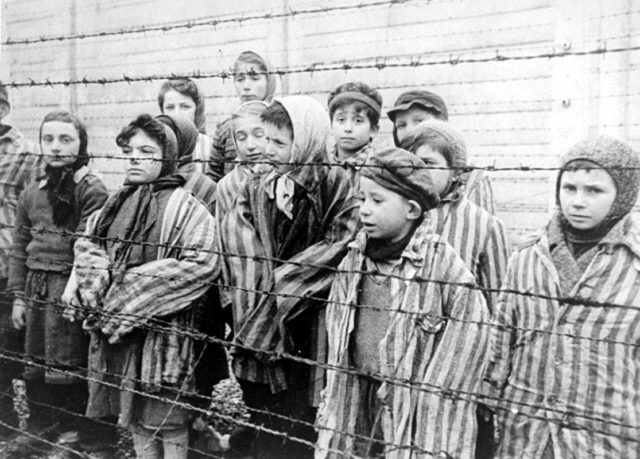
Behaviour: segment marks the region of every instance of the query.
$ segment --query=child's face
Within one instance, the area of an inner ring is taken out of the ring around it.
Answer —
[[[162,162],[163,154],[162,147],[142,130],[138,130],[135,135],[130,138],[127,145],[122,148],[122,154],[128,158],[125,165],[126,181],[131,184],[146,184],[154,181],[159,177],[162,167]]]
[[[581,230],[588,230],[594,228],[603,221],[608,214],[615,199],[617,193],[614,181],[604,169],[581,169],[573,171],[566,171],[562,173],[559,194],[560,206],[565,217],[574,228]]]
[[[371,141],[372,138],[375,134],[375,130],[373,130],[369,119],[364,111],[356,111],[354,104],[350,104],[337,108],[333,115],[331,124],[333,137],[339,150],[347,152],[356,152]]]
[[[258,115],[246,114],[233,120],[233,133],[237,147],[237,153],[241,160],[252,162],[264,160],[267,143],[265,128]]]
[[[360,176],[360,206],[359,211],[363,229],[368,234],[369,238],[387,240],[391,242],[397,242],[408,234],[420,212],[416,204],[408,200],[399,194],[385,188],[368,178]]]
[[[424,144],[419,147],[416,151],[416,155],[429,167],[433,167],[433,169],[428,169],[437,193],[440,196],[448,190],[454,171],[448,167],[450,166],[444,156],[430,145]]]
[[[292,154],[293,142],[293,136],[289,129],[285,127],[281,128],[265,121],[264,125],[266,136],[266,147],[265,154],[267,159],[281,175],[293,169],[293,165],[290,163]]]
[[[234,82],[237,93],[243,103],[244,102],[255,100],[264,100],[266,96],[267,86],[267,76],[253,63],[239,61],[235,67],[235,71]]]
[[[47,165],[56,168],[71,166],[76,160],[79,154],[80,142],[79,134],[75,126],[71,123],[60,121],[49,121],[42,126],[41,137],[41,145]]]
[[[431,119],[438,119],[432,113],[419,107],[413,106],[409,110],[398,112],[395,117],[394,122],[394,126],[396,130],[396,135],[399,141],[402,141],[407,134],[420,123],[423,121]]]
[[[194,123],[195,121],[196,104],[192,98],[174,90],[169,90],[164,94],[163,113],[170,115],[180,115],[185,117]]]

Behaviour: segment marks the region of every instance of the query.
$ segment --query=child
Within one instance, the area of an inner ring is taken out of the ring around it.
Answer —
[[[23,376],[26,381],[31,413],[29,433],[48,439],[58,433],[62,442],[78,442],[77,433],[80,427],[77,417],[69,416],[53,408],[44,407],[42,403],[82,415],[86,401],[86,382],[80,377],[85,373],[87,353],[87,340],[79,323],[71,323],[63,319],[59,303],[73,263],[73,244],[76,234],[83,232],[89,215],[101,207],[107,198],[107,191],[104,185],[87,167],[90,159],[87,149],[88,139],[84,124],[72,114],[62,111],[54,111],[45,116],[40,127],[40,145],[46,165],[44,177],[24,190],[20,197],[13,236],[13,246],[9,269],[9,291],[13,293],[12,323],[16,329],[25,329],[25,358],[36,365],[26,363]],[[31,447],[44,448],[45,444],[27,436],[18,438],[14,443],[14,454],[25,454]],[[47,364],[47,371],[38,365]]]
[[[525,240],[510,259],[504,289],[494,316],[485,387],[489,401],[494,408],[499,437],[496,457],[556,458],[577,456],[607,458],[636,457],[638,452],[638,421],[640,414],[638,378],[640,331],[640,228],[629,212],[637,201],[640,184],[640,156],[624,143],[607,136],[580,141],[563,156],[556,186],[556,201],[559,208],[545,227]]]
[[[206,133],[206,125],[205,98],[196,84],[189,78],[167,79],[161,87],[158,97],[158,102],[161,112],[168,115],[181,115],[185,117],[194,124],[199,133],[196,145],[191,155],[195,169],[202,173],[210,174],[208,162],[212,148],[212,139]]]
[[[394,125],[393,130],[394,145],[399,146],[406,135],[420,123],[427,120],[435,120],[448,121],[448,110],[443,98],[431,92],[419,90],[413,90],[401,94],[396,101],[394,107],[387,112],[389,117]],[[460,183],[464,185],[464,195],[472,202],[488,211],[491,215],[495,215],[496,211],[492,185],[489,176],[481,169],[472,169],[471,172],[465,172],[460,178]]]
[[[467,159],[465,142],[460,131],[448,122],[436,120],[427,120],[417,125],[401,142],[402,147],[417,155],[428,166],[435,188],[441,199],[439,206],[428,211],[428,218],[431,231],[443,236],[459,254],[475,277],[479,286],[485,289],[486,297],[490,311],[497,299],[497,291],[502,284],[509,252],[509,248],[504,227],[501,221],[470,201],[464,196],[463,185],[460,178]]]
[[[0,81],[0,271],[0,352],[20,352],[22,348],[20,333],[14,329],[10,319],[13,299],[7,290],[8,272],[10,259],[9,254],[12,242],[12,231],[14,226],[19,197],[24,188],[39,175],[42,164],[41,156],[35,144],[25,139],[19,129],[1,122],[9,115],[11,108],[7,89]],[[0,358],[0,395],[10,391],[12,379],[17,377],[22,372],[19,364]],[[10,397],[0,396],[0,421],[15,424],[15,414],[12,409],[13,404]],[[0,425],[0,432],[5,432]]]
[[[237,95],[242,103],[259,100],[270,103],[276,90],[276,78],[273,67],[264,57],[252,51],[245,51],[240,54],[234,64],[234,83]],[[236,152],[231,131],[231,117],[218,125],[214,138],[210,161],[211,173],[212,178],[217,182],[225,175],[235,167]]]
[[[255,277],[261,275],[261,271],[255,269],[258,260],[249,260],[241,255],[255,255],[246,251],[249,246],[244,239],[245,232],[238,231],[239,224],[237,220],[238,214],[229,211],[235,208],[247,180],[264,167],[266,144],[266,134],[260,116],[268,105],[262,101],[250,101],[241,105],[231,116],[231,134],[240,164],[222,178],[218,184],[218,198],[215,218],[218,238],[218,247],[221,253],[233,255],[223,256],[221,266],[222,284],[227,287],[222,290],[223,307],[229,317],[242,317],[241,311],[246,305],[255,303],[257,292],[251,290],[258,282]],[[247,282],[246,288],[242,287],[242,282]],[[232,329],[237,327],[230,323]]]
[[[274,101],[261,115],[267,138],[266,157],[274,165],[271,173],[250,175],[233,211],[238,222],[237,230],[247,242],[246,252],[255,254],[257,261],[251,268],[262,273],[241,284],[260,294],[248,295],[247,302],[234,318],[235,331],[234,369],[249,407],[275,414],[251,418],[254,423],[285,433],[290,437],[314,442],[313,427],[317,392],[323,383],[323,373],[319,367],[310,367],[275,355],[290,354],[322,361],[325,335],[321,314],[333,278],[332,271],[344,256],[347,242],[354,236],[356,204],[350,192],[350,181],[342,169],[327,166],[327,141],[330,133],[328,116],[321,104],[307,96],[291,96]],[[262,457],[311,457],[312,448],[285,437],[259,432],[253,444],[255,453]],[[286,421],[276,415],[282,415],[295,420]]]
[[[194,150],[197,146],[198,140],[200,136],[193,123],[186,118],[180,115],[160,115],[155,118],[170,128],[173,132],[176,138],[177,144],[177,173],[182,174],[185,179],[184,187],[188,190],[204,204],[205,204],[212,215],[215,215],[216,199],[216,183],[209,177],[203,174],[197,164],[192,161]]]
[[[364,162],[368,155],[370,144],[379,131],[379,125],[382,103],[382,98],[377,90],[371,88],[366,84],[358,82],[350,82],[338,86],[330,95],[328,101],[329,115],[331,119],[331,128],[336,147],[333,159],[338,162]]]
[[[193,330],[203,307],[197,300],[207,292],[209,285],[217,276],[218,258],[215,254],[215,235],[214,220],[204,205],[183,188],[184,176],[174,173],[177,156],[177,140],[169,127],[144,113],[121,130],[115,141],[127,157],[125,186],[111,196],[102,210],[90,219],[85,237],[79,239],[75,246],[75,276],[65,292],[72,306],[78,301],[87,313],[83,326],[90,332],[89,373],[90,378],[87,415],[91,418],[117,417],[120,425],[132,431],[136,452],[140,458],[187,458],[189,412],[183,405],[195,391],[194,368],[200,357],[196,352],[194,341],[184,330]]]
[[[437,204],[438,197],[428,172],[420,167],[420,160],[405,150],[391,148],[372,154],[360,173],[360,217],[362,229],[340,265],[331,292],[327,309],[328,359],[329,370],[317,421],[319,435],[315,457],[375,457],[406,458],[436,456],[469,458],[474,456],[476,428],[474,399],[467,394],[478,392],[489,330],[481,325],[489,316],[483,297],[473,286],[473,276],[453,249],[439,236],[431,232],[424,213]],[[407,386],[409,380],[416,386]]]

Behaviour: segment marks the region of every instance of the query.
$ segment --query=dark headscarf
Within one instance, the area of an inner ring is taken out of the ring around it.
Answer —
[[[45,176],[47,180],[46,187],[48,200],[53,210],[53,221],[58,226],[62,226],[66,224],[74,212],[75,186],[74,175],[77,170],[84,166],[88,165],[90,158],[87,150],[88,144],[88,138],[86,127],[78,117],[66,111],[54,111],[45,116],[40,126],[39,136],[41,151],[42,149],[42,127],[48,122],[58,121],[68,123],[73,125],[78,133],[80,143],[77,157],[74,163],[69,166],[63,167],[52,167],[48,165],[45,168]]]
[[[131,201],[136,209],[129,209],[129,217],[125,222],[121,234],[121,238],[114,242],[114,258],[113,262],[114,272],[123,272],[129,264],[132,246],[140,245],[146,241],[149,233],[156,223],[159,212],[156,194],[160,191],[175,188],[184,185],[186,180],[181,174],[175,174],[178,150],[178,143],[177,138],[170,127],[146,114],[140,116],[121,131],[117,138],[117,142],[120,147],[125,144],[137,130],[142,130],[161,145],[163,156],[163,166],[158,177],[152,182],[144,184],[129,184],[125,182],[125,186],[109,198],[102,211],[94,231],[94,236],[99,240],[107,237],[108,230],[124,204],[130,196],[136,195]]]
[[[155,119],[167,126],[172,130],[176,138],[177,150],[178,167],[191,162],[193,158],[193,153],[198,141],[198,132],[194,124],[184,116],[180,116],[163,114],[156,117]]]

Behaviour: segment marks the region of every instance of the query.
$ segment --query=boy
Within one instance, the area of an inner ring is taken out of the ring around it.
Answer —
[[[411,132],[404,137],[401,143],[402,147],[417,155],[427,166],[441,201],[437,207],[429,210],[430,229],[437,234],[442,235],[459,254],[475,277],[480,287],[486,289],[486,297],[490,311],[497,299],[497,291],[501,286],[509,253],[509,248],[505,230],[501,221],[482,208],[471,202],[465,195],[462,173],[467,164],[466,146],[461,132],[450,123],[436,120],[427,120],[414,127]]]
[[[351,162],[364,162],[368,154],[370,145],[379,130],[379,125],[382,103],[382,98],[378,91],[363,83],[357,82],[350,82],[338,86],[330,95],[328,101],[329,114],[331,121],[331,128],[336,147],[333,159],[340,163]]]
[[[401,94],[396,101],[394,106],[387,113],[394,125],[393,130],[394,145],[399,146],[406,135],[420,123],[427,120],[435,120],[448,121],[448,110],[443,98],[429,91],[413,90]],[[465,172],[461,177],[461,181],[464,185],[464,193],[470,201],[487,210],[491,215],[495,215],[495,201],[489,176],[481,169],[473,169],[469,172]]]
[[[608,137],[598,137],[579,142],[562,157],[556,188],[556,201],[559,208],[545,227],[525,240],[510,259],[506,279],[492,326],[485,390],[495,413],[499,437],[496,457],[529,457],[533,458],[588,457],[609,458],[638,457],[639,388],[638,381],[640,326],[640,229],[629,213],[637,200],[640,183],[640,156],[625,143]]]
[[[0,259],[0,352],[21,352],[22,346],[19,332],[15,330],[11,324],[11,307],[13,300],[12,296],[6,291],[8,275],[9,257],[9,252],[12,242],[12,232],[15,221],[19,197],[23,189],[41,173],[42,162],[37,147],[33,142],[26,140],[17,128],[3,123],[1,121],[9,115],[11,108],[6,87],[0,82],[0,190]],[[20,374],[20,366],[10,361],[0,358],[0,395],[11,389],[11,380]],[[0,401],[0,421],[15,423],[15,414],[12,409],[13,404],[10,398],[3,395]],[[0,427],[0,433],[5,431]]]
[[[363,228],[341,264],[332,288],[327,309],[328,359],[329,370],[317,421],[319,433],[316,458],[349,456],[405,458],[420,457],[433,451],[451,457],[473,457],[475,448],[475,401],[467,395],[476,392],[480,385],[484,354],[488,339],[488,329],[482,325],[489,317],[483,295],[473,287],[473,276],[453,249],[439,236],[431,232],[424,212],[438,204],[438,196],[427,171],[421,167],[421,160],[408,152],[395,147],[372,154],[360,173],[360,218]]]
[[[326,111],[318,102],[308,96],[291,96],[274,101],[260,116],[264,126],[267,143],[265,155],[272,165],[271,173],[250,176],[232,211],[238,220],[236,231],[246,240],[246,250],[255,256],[250,267],[261,273],[253,285],[241,284],[254,291],[271,293],[250,296],[242,310],[235,310],[234,329],[235,334],[234,369],[248,405],[267,412],[264,424],[290,437],[270,436],[260,432],[254,442],[254,454],[265,457],[311,457],[312,448],[292,439],[315,441],[312,425],[315,415],[315,396],[324,379],[320,368],[303,365],[285,358],[287,354],[322,361],[325,333],[321,318],[325,303],[319,299],[327,296],[333,278],[332,271],[344,256],[347,243],[354,235],[356,204],[350,192],[350,182],[343,169],[327,166],[327,142],[330,131]],[[270,418],[269,412],[295,419],[291,422],[276,417]],[[264,421],[253,418],[258,425]]]

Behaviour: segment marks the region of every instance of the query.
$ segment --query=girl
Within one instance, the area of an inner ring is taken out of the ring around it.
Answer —
[[[559,208],[545,227],[525,240],[509,261],[505,285],[495,312],[486,377],[486,393],[495,413],[499,438],[496,457],[558,458],[579,456],[606,458],[637,457],[640,389],[638,383],[640,328],[640,226],[629,214],[637,199],[640,185],[640,156],[624,143],[607,136],[580,141],[562,157],[556,188],[556,201]]]
[[[250,101],[260,100],[270,103],[276,90],[276,79],[273,67],[265,58],[252,51],[245,51],[240,54],[234,64],[234,83],[237,95],[243,103]],[[231,130],[231,117],[220,123],[217,127],[213,142],[213,148],[210,160],[212,178],[217,182],[226,174],[235,167],[236,151]]]
[[[217,277],[218,259],[214,254],[215,231],[213,218],[204,205],[182,188],[184,177],[173,174],[177,155],[177,139],[170,128],[145,113],[121,130],[116,141],[127,158],[125,186],[110,198],[102,210],[91,218],[85,235],[75,246],[75,276],[66,293],[72,306],[77,301],[86,308],[85,328],[90,331],[89,369],[91,377],[87,415],[91,417],[118,416],[118,423],[132,430],[136,451],[139,457],[152,458],[163,457],[186,458],[188,443],[188,412],[183,405],[195,388],[194,368],[200,356],[184,330],[192,330],[201,311],[197,301],[208,289],[208,284]],[[150,396],[139,395],[141,390]]]
[[[210,176],[208,161],[211,153],[212,145],[212,139],[206,133],[205,97],[195,83],[190,78],[181,78],[179,79],[172,79],[165,81],[161,87],[158,97],[158,102],[161,112],[168,115],[182,115],[194,124],[199,133],[196,144],[190,156],[194,162],[195,169]]]
[[[46,164],[44,177],[24,190],[20,197],[13,236],[13,247],[9,270],[9,289],[14,295],[12,322],[16,329],[25,329],[25,358],[36,365],[25,364],[24,373],[28,396],[32,403],[29,431],[36,434],[46,429],[49,440],[54,433],[63,433],[61,441],[78,442],[77,434],[73,434],[79,424],[72,422],[75,418],[62,415],[59,411],[44,409],[39,402],[82,414],[86,400],[86,383],[79,377],[86,369],[87,341],[79,323],[72,323],[63,319],[59,303],[73,263],[73,245],[76,235],[83,232],[89,215],[101,207],[107,198],[107,191],[103,183],[89,169],[88,136],[84,125],[75,115],[62,111],[56,111],[46,115],[40,127],[40,145]],[[27,438],[14,442],[17,455],[35,442]],[[52,427],[57,419],[60,425]]]

